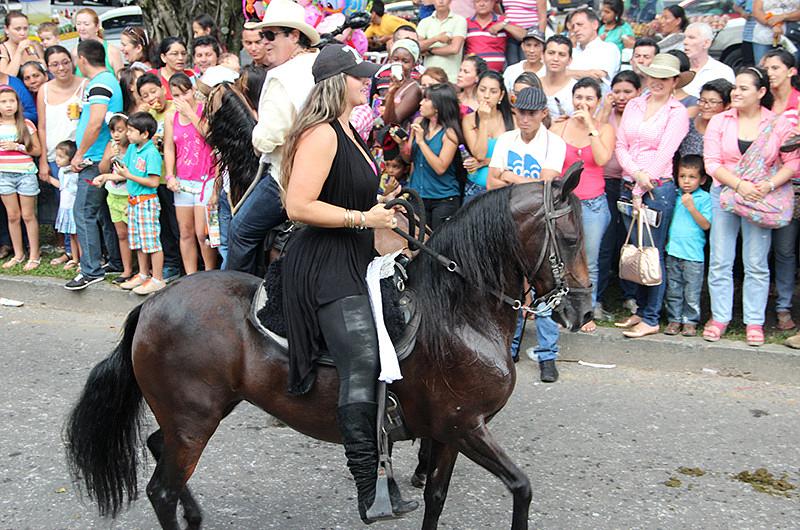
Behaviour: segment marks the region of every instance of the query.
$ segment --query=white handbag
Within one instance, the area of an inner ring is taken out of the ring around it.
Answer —
[[[622,246],[619,263],[619,278],[646,286],[656,286],[662,284],[662,269],[660,261],[660,252],[654,245],[651,231],[648,223],[643,222],[644,217],[640,212],[636,212],[635,218],[631,223],[624,245]],[[635,221],[638,225],[638,245],[629,243],[633,227]],[[644,246],[643,241],[643,232],[646,228],[652,246]]]

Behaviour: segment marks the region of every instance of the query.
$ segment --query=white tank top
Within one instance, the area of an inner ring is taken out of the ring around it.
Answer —
[[[60,104],[51,104],[48,100],[48,88],[49,82],[43,85],[46,116],[46,124],[47,159],[49,163],[55,161],[55,152],[56,146],[59,142],[67,140],[75,141],[78,121],[70,119],[68,115],[68,105],[71,103],[81,103],[85,80],[67,100]]]

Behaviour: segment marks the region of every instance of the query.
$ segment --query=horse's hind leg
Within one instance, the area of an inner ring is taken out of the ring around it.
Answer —
[[[179,500],[183,508],[184,513],[183,517],[187,521],[189,529],[200,528],[202,521],[202,512],[199,506],[195,500],[187,484],[179,495]],[[150,435],[147,440],[147,445],[157,463],[161,458],[164,446],[164,436],[160,429]]]
[[[162,528],[166,530],[181,530],[177,518],[177,504],[187,490],[186,484],[193,472],[205,445],[219,423],[219,418],[215,421],[208,418],[192,418],[197,421],[184,426],[168,426],[162,425],[163,437],[162,451],[153,474],[147,486],[147,494]],[[199,528],[200,520],[195,526],[191,520],[189,528]]]
[[[486,469],[499,478],[506,486],[513,496],[512,530],[522,530],[528,528],[528,515],[532,494],[529,480],[522,470],[515,465],[496,442],[486,426],[482,424],[459,441],[458,450],[479,465]]]
[[[426,450],[428,463],[427,478],[424,491],[425,511],[422,526],[422,530],[432,530],[438,528],[438,523],[446,498],[448,489],[458,452],[457,448],[451,445],[446,445],[433,440],[426,440],[427,443],[423,446]]]
[[[412,476],[411,481],[412,486],[416,488],[423,488],[425,485],[429,464],[431,448],[431,440],[426,438],[422,438],[419,440],[418,461],[417,466]]]

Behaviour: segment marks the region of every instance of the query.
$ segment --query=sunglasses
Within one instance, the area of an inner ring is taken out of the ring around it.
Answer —
[[[263,38],[270,42],[276,41],[275,40],[278,34],[287,34],[287,32],[285,31],[280,31],[276,32],[271,30],[262,30],[261,35]]]

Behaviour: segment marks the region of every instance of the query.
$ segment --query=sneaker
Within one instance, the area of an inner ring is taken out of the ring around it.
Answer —
[[[158,291],[165,288],[166,284],[165,282],[151,277],[150,279],[138,287],[134,288],[132,292],[138,295],[147,295]]]
[[[85,276],[81,273],[79,273],[71,280],[65,285],[65,289],[75,291],[84,289],[90,285],[104,281],[104,276],[94,277],[89,277]]]
[[[136,274],[126,281],[118,285],[124,290],[131,290],[138,287],[146,282],[150,277],[146,275]]]
[[[109,262],[104,263],[106,264],[101,265],[101,267],[107,275],[108,274],[117,274],[123,272],[122,270],[115,267]]]
[[[627,310],[632,314],[636,314],[638,310],[638,305],[636,301],[637,300],[630,298],[632,299],[626,299],[623,303],[623,307]]]
[[[179,278],[180,276],[180,269],[172,267],[166,266],[163,269],[163,278],[165,283],[169,283]]]

